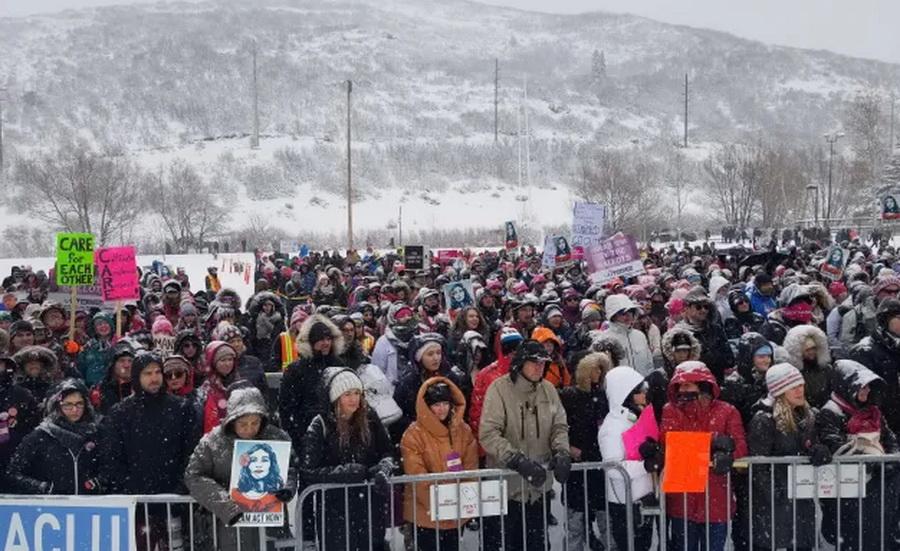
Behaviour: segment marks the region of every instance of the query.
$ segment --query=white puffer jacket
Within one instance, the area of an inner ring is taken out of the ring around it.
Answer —
[[[622,405],[634,389],[643,382],[644,377],[632,368],[627,366],[619,366],[608,372],[605,379],[606,393],[610,409],[599,429],[598,440],[600,451],[604,462],[618,462],[628,474],[631,480],[632,501],[636,501],[652,492],[653,486],[651,475],[644,469],[643,460],[625,460],[625,450],[622,434],[633,426],[637,420],[637,416]],[[608,502],[615,503],[627,503],[625,499],[625,479],[619,471],[610,469],[608,473],[608,481],[606,488]]]

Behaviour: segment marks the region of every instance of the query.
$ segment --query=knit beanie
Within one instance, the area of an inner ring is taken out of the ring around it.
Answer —
[[[417,363],[421,362],[424,355],[429,351],[436,348],[442,350],[442,346],[440,342],[432,340],[423,343],[415,352],[415,359]]]
[[[171,336],[174,336],[174,330],[170,321],[164,316],[159,316],[153,323],[151,330],[151,334],[163,334]]]
[[[766,372],[765,379],[769,395],[773,397],[778,397],[791,389],[805,384],[803,377],[800,371],[792,365],[788,363],[779,363],[769,368]]]
[[[329,400],[332,404],[336,401],[346,392],[354,389],[363,392],[364,388],[363,384],[359,377],[350,369],[339,367],[330,367],[325,370],[324,374],[328,392]]]

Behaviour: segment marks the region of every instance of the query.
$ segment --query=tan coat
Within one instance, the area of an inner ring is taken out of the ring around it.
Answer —
[[[492,383],[487,392],[480,423],[479,440],[487,455],[487,468],[505,468],[513,457],[519,453],[547,467],[554,453],[569,452],[568,425],[565,412],[555,387],[544,379],[535,385],[519,374],[514,383],[509,375],[504,375]],[[510,499],[522,502],[534,502],[552,488],[553,476],[549,472],[543,488],[536,488],[519,476],[508,478],[508,494]]]
[[[447,472],[447,456],[452,452],[458,453],[462,462],[462,470],[478,470],[478,447],[475,437],[463,418],[466,406],[464,395],[456,385],[445,377],[432,377],[422,384],[417,395],[416,406],[417,420],[410,425],[404,433],[401,442],[401,449],[404,473],[410,475]],[[415,484],[415,504],[413,500],[413,484],[408,485],[405,489],[404,500],[404,519],[420,527],[434,529],[436,523],[431,521],[430,502],[431,483],[423,482]],[[427,387],[440,382],[446,383],[450,387],[453,397],[452,414],[448,427],[437,418],[425,402],[424,398]],[[440,529],[451,529],[457,527],[457,521],[440,521]]]

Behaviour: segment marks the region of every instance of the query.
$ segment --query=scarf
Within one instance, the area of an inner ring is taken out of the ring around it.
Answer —
[[[41,422],[38,429],[45,432],[58,441],[71,452],[76,455],[83,449],[91,449],[95,446],[96,432],[96,426],[93,422],[87,421],[83,421],[76,423],[72,423],[63,417],[55,419],[48,418]]]
[[[831,398],[849,418],[846,425],[848,434],[853,435],[863,433],[881,433],[881,421],[882,415],[880,409],[875,406],[868,406],[861,408],[857,408],[837,395],[836,393],[832,393]]]

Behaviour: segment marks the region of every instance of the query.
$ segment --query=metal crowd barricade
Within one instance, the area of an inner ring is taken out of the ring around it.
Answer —
[[[608,471],[617,471],[625,482],[625,501],[631,503],[631,479],[619,463],[573,463],[570,477],[582,477],[581,496],[567,496],[567,485],[553,484],[557,488],[555,500],[542,491],[537,501],[527,504],[511,500],[515,483],[523,494],[528,490],[525,480],[509,481],[516,473],[509,470],[494,469],[398,476],[390,478],[390,491],[385,495],[378,494],[370,483],[348,484],[314,484],[303,489],[299,495],[296,510],[295,539],[291,544],[279,543],[277,547],[310,548],[329,551],[372,550],[387,536],[390,544],[400,545],[399,539],[411,538],[412,549],[442,549],[440,530],[449,532],[448,536],[464,549],[512,549],[575,550],[586,549],[594,529],[589,496],[589,474],[603,472],[608,485]],[[428,485],[432,505],[440,495],[442,504],[429,509],[432,521],[453,523],[454,527],[437,530],[424,541],[416,528],[420,523],[417,502],[423,483]],[[580,501],[584,508],[579,528],[584,536],[584,545],[574,546],[569,543],[570,529],[566,507],[570,499]],[[409,492],[413,505],[411,523],[397,515],[397,508],[403,508],[403,492]],[[633,507],[625,507],[625,533],[633,535]],[[548,521],[553,505],[560,520],[555,528]],[[606,530],[605,549],[612,549],[610,530]],[[400,536],[398,526],[411,524],[412,529]],[[355,509],[365,504],[365,518],[361,520]],[[465,525],[477,520],[478,530],[468,531]],[[635,551],[629,536],[626,548],[619,551]],[[607,510],[609,502],[605,492],[601,498]],[[444,517],[447,507],[453,512]],[[554,473],[547,471],[548,479]]]
[[[807,457],[748,457],[735,460],[734,469],[725,477],[725,537],[720,546],[711,532],[709,482],[703,495],[706,522],[698,545],[696,533],[689,534],[688,494],[661,495],[660,514],[664,537],[658,539],[658,548],[662,551],[678,551],[701,548],[711,551],[739,547],[752,550],[786,549],[790,551],[801,549],[828,550],[894,550],[900,548],[895,539],[900,533],[896,516],[900,502],[900,454],[885,455],[857,455],[835,456],[832,463],[817,468],[810,465]],[[679,499],[683,506],[684,518],[667,517],[666,504]],[[812,519],[798,515],[798,504],[812,503]],[[802,530],[812,530],[812,534],[804,534],[803,539],[812,538],[811,545],[798,544],[798,526],[802,524]],[[768,500],[767,519],[755,518],[755,513],[766,509],[761,500]],[[768,490],[760,497],[754,478]],[[682,523],[680,538],[675,538],[676,523]],[[732,494],[736,496],[737,510],[732,516]],[[779,508],[788,510],[787,514],[777,514]],[[736,540],[744,539],[743,545],[738,546]],[[789,533],[785,534],[784,526],[790,526]]]

